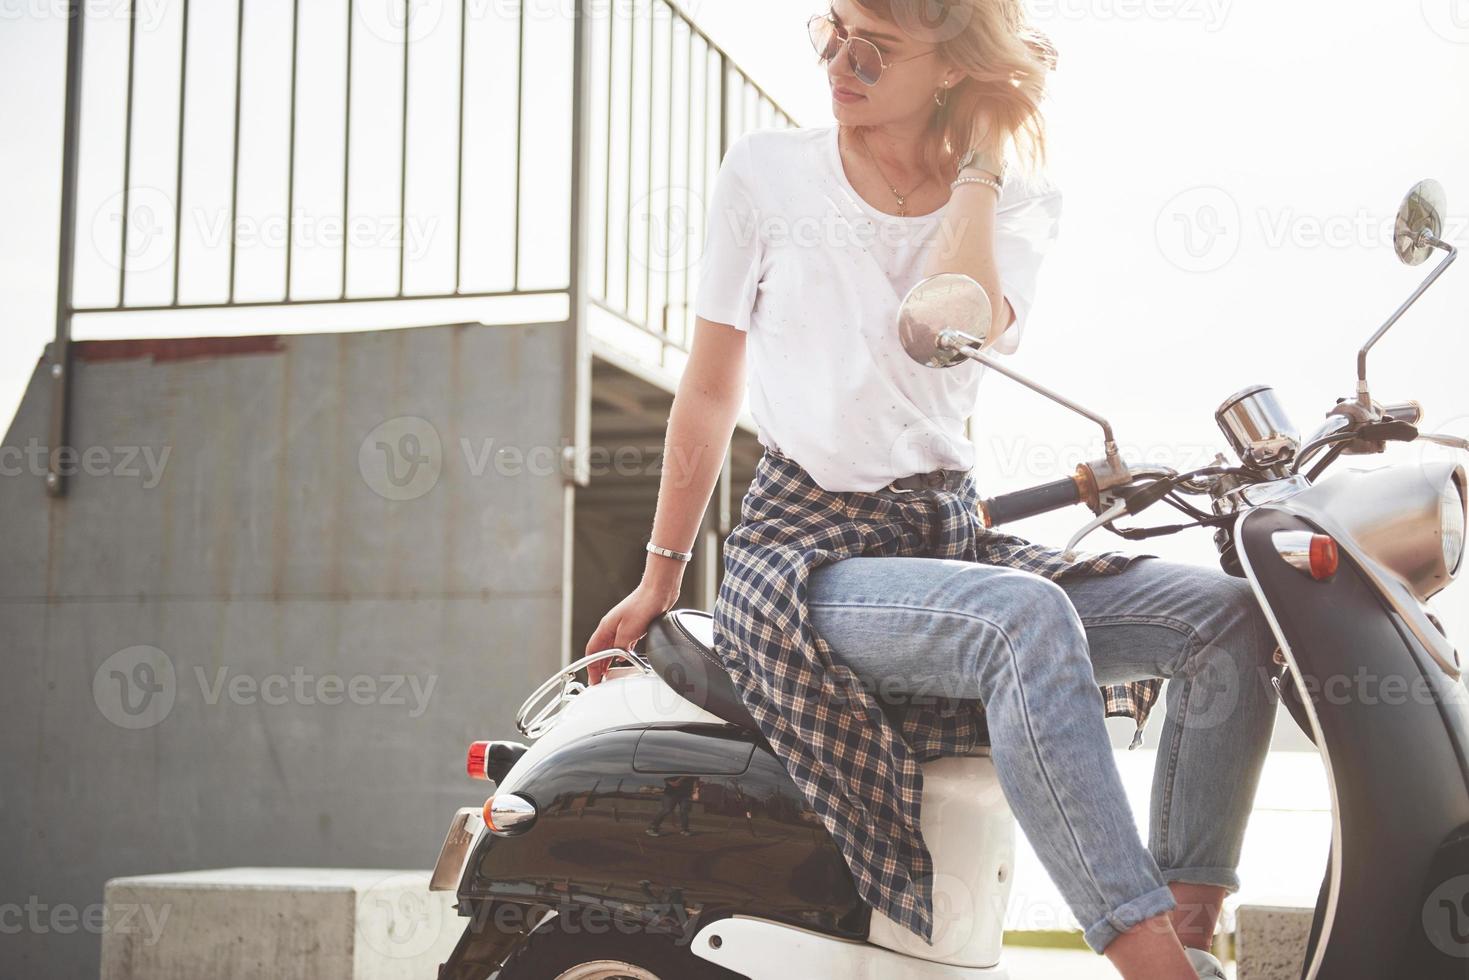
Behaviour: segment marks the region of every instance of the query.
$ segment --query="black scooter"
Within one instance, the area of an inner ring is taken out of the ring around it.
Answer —
[[[546,681],[521,707],[516,724],[532,743],[490,742],[471,746],[469,770],[496,785],[485,807],[459,810],[440,855],[432,887],[455,890],[468,928],[440,975],[451,980],[687,980],[691,978],[1002,978],[1001,929],[1013,869],[1014,825],[986,751],[925,762],[922,830],[937,870],[935,943],[930,947],[867,906],[857,895],[840,853],[760,734],[714,654],[711,616],[679,608],[652,623],[641,654],[617,648],[583,657]],[[1321,475],[1340,456],[1382,453],[1394,441],[1469,449],[1466,440],[1419,432],[1417,403],[1384,406],[1372,399],[1366,377],[1367,352],[1457,257],[1441,236],[1445,205],[1439,184],[1424,180],[1405,197],[1396,222],[1395,251],[1410,266],[1441,250],[1445,258],[1359,352],[1356,396],[1337,403],[1318,432],[1301,441],[1269,386],[1252,386],[1227,399],[1215,416],[1239,460],[1188,472],[1127,467],[1106,421],[1017,374],[980,351],[992,307],[983,289],[970,277],[945,273],[919,282],[904,300],[897,330],[909,355],[935,369],[974,359],[1087,416],[1103,426],[1107,456],[1054,483],[984,501],[984,521],[996,525],[1082,502],[1096,515],[1067,545],[1102,527],[1133,539],[1195,527],[1213,528],[1225,570],[1249,579],[1280,641],[1281,674],[1272,678],[1291,714],[1322,752],[1332,796],[1333,835],[1302,975],[1305,980],[1462,980],[1469,976],[1469,699],[1458,654],[1425,603],[1454,579],[1463,563],[1468,482],[1462,463],[1444,459]],[[1128,529],[1115,524],[1161,502],[1186,515],[1185,525]],[[614,657],[627,661],[590,688],[576,679],[583,666]]]

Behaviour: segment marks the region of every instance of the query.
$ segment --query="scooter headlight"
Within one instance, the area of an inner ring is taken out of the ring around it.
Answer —
[[[1449,585],[1460,571],[1466,544],[1466,472],[1462,464],[1446,461],[1427,461],[1416,466],[1385,466],[1370,470],[1349,470],[1314,486],[1313,490],[1342,531],[1360,546],[1361,550],[1406,585],[1419,600],[1425,602]]]
[[[1444,561],[1450,577],[1458,573],[1465,549],[1466,513],[1465,489],[1457,475],[1443,486],[1440,497],[1440,527]]]

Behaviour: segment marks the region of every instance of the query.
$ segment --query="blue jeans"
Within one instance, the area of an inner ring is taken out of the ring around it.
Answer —
[[[992,756],[1003,791],[1020,825],[1097,952],[1134,925],[1176,907],[1167,882],[1194,882],[1238,890],[1237,868],[1244,832],[1271,737],[1278,698],[1269,680],[1276,640],[1247,582],[1213,569],[1148,557],[1117,574],[1057,582],[1017,569],[928,557],[850,557],[812,570],[807,601],[813,626],[880,701],[898,702],[917,695],[978,698],[986,705]],[[1111,750],[1098,684],[1167,677],[1164,723],[1151,794],[1150,848],[1142,846]]]

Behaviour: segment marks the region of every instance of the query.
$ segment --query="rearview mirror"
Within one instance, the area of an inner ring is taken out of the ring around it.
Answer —
[[[899,308],[898,331],[901,344],[912,359],[927,367],[949,367],[959,362],[965,355],[941,341],[941,334],[951,330],[966,336],[959,337],[980,348],[989,332],[993,314],[990,298],[981,284],[970,276],[960,273],[940,273],[923,278],[907,292]]]
[[[1395,221],[1394,248],[1400,260],[1406,265],[1415,266],[1424,262],[1435,247],[1429,239],[1442,238],[1444,215],[1446,211],[1446,195],[1441,185],[1434,179],[1425,179],[1414,186],[1402,201]]]
[[[1422,264],[1434,250],[1443,250],[1445,256],[1408,298],[1368,340],[1359,350],[1357,360],[1357,403],[1371,418],[1376,416],[1367,379],[1367,361],[1369,352],[1386,333],[1438,278],[1457,257],[1457,249],[1442,238],[1444,216],[1446,212],[1446,196],[1441,185],[1433,179],[1425,179],[1414,185],[1402,202],[1395,220],[1394,249],[1401,262],[1410,266]]]

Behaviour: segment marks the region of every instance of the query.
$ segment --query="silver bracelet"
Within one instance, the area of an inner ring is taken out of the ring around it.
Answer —
[[[993,188],[996,191],[997,195],[1002,193],[1002,187],[1000,183],[989,177],[985,176],[962,176],[955,179],[951,185],[951,191],[957,188],[959,185],[967,183],[977,183],[986,185]]]
[[[658,546],[649,541],[645,547],[645,550],[651,553],[677,559],[681,561],[687,562],[691,560],[693,556],[692,552],[684,552],[667,549]]]

